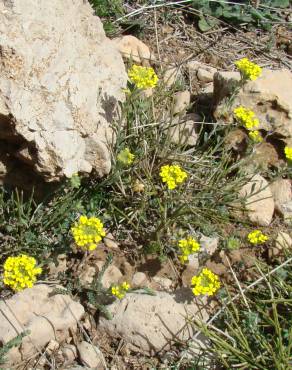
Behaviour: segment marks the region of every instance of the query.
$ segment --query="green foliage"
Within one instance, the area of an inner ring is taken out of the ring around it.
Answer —
[[[122,0],[90,0],[90,2],[97,15],[103,19],[103,25],[106,33],[110,36],[116,33],[117,31],[117,26],[112,22],[116,19],[124,15],[123,2]]]
[[[113,156],[113,166],[112,171],[108,178],[103,181],[93,185],[89,195],[90,201],[83,205],[87,213],[93,209],[104,209],[107,227],[114,230],[118,230],[117,238],[123,240],[125,236],[130,234],[134,245],[142,245],[144,252],[158,255],[162,259],[169,253],[174,252],[179,229],[185,232],[192,230],[203,232],[207,230],[220,231],[223,225],[230,222],[229,206],[235,200],[238,189],[246,180],[241,171],[241,161],[233,165],[230,161],[230,153],[224,149],[223,138],[227,128],[218,126],[213,130],[209,131],[202,127],[202,133],[197,147],[190,147],[182,142],[175,144],[170,141],[172,125],[164,121],[162,109],[154,111],[153,107],[170,104],[168,93],[159,90],[151,99],[146,99],[140,95],[133,92],[124,106],[122,120],[127,123],[123,128],[117,123],[116,130],[117,143]],[[174,191],[168,190],[166,185],[162,183],[159,173],[162,165],[176,163],[188,173],[189,181],[177,187]],[[120,166],[115,160],[117,154],[126,147],[135,155],[134,163],[130,166]],[[137,180],[145,186],[144,192],[134,192],[134,185]]]
[[[26,253],[37,258],[41,263],[43,256],[53,251],[57,254],[68,251],[68,242],[67,233],[78,212],[80,205],[80,199],[78,199],[80,189],[76,189],[71,185],[70,181],[48,195],[46,199],[39,203],[35,200],[33,192],[29,197],[19,190],[11,192],[0,187],[0,233],[1,255],[2,259],[10,255],[15,255],[21,253]]]
[[[291,326],[292,316],[292,293],[291,286],[292,280],[291,263],[272,275],[266,277],[252,288],[245,292],[245,300],[242,299],[241,294],[233,303],[229,295],[229,304],[224,304],[224,308],[221,314],[215,322],[209,327],[205,324],[199,324],[201,330],[210,340],[212,344],[208,349],[216,355],[221,365],[226,369],[236,368],[239,369],[270,369],[285,370],[291,367],[292,353],[292,330]],[[258,276],[261,277],[269,272],[269,267],[263,264],[260,268],[258,265]]]
[[[5,363],[6,359],[5,357],[9,350],[20,345],[22,342],[22,340],[25,336],[29,335],[29,331],[25,331],[21,333],[14,338],[9,341],[0,348],[0,365]]]
[[[227,239],[226,244],[226,248],[229,250],[236,250],[240,248],[241,244],[241,242],[239,238],[233,237],[231,237]]]
[[[96,13],[99,17],[115,17],[122,16],[124,13],[122,0],[90,0],[90,2]]]
[[[194,0],[190,6],[190,7],[196,11],[195,15],[198,20],[198,26],[201,31],[204,32],[208,31],[219,24],[219,19],[233,25],[241,25],[245,24],[257,27],[260,27],[266,30],[270,29],[273,21],[282,21],[282,19],[279,15],[279,12],[289,6],[289,0],[269,0],[261,1],[259,6],[257,9],[253,7],[251,1],[246,0],[237,4],[234,2],[229,3],[226,1]]]

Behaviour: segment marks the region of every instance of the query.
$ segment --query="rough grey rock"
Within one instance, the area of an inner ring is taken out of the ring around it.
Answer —
[[[123,275],[119,269],[114,265],[110,265],[106,270],[103,275],[101,281],[103,287],[108,288],[113,284],[118,284],[121,280],[123,276]],[[97,265],[100,271],[105,263],[103,261],[99,261],[98,260]]]
[[[198,135],[199,129],[199,122],[201,122],[201,117],[197,114],[193,113],[189,113],[182,118],[178,115],[173,118],[169,128],[169,136],[171,141],[176,144],[184,145],[195,146],[197,142],[199,134]]]
[[[173,284],[172,280],[171,279],[159,276],[154,276],[153,279],[153,281],[157,284],[159,288],[158,290],[167,291],[169,291],[171,288]]]
[[[292,72],[286,69],[276,70],[272,70],[264,69],[261,77],[253,81],[246,83],[233,100],[232,106],[228,113],[226,110],[226,103],[229,97],[240,78],[239,72],[217,72],[214,76],[214,101],[216,108],[214,114],[217,119],[222,119],[232,123],[232,108],[241,105],[253,110],[260,123],[259,129],[263,129],[269,132],[273,132],[280,136],[287,145],[292,142],[292,94],[291,90],[292,80]]]
[[[145,273],[141,272],[136,272],[133,276],[132,280],[131,285],[132,286],[136,288],[137,287],[141,287],[147,285],[148,285],[149,281]]]
[[[110,124],[117,113],[118,101],[125,99],[122,89],[126,84],[127,77],[122,59],[113,42],[106,37],[100,19],[93,15],[93,11],[88,2],[81,0],[8,0],[0,0],[0,138],[1,150],[4,143],[10,145],[8,155],[24,168],[38,174],[47,181],[57,181],[64,177],[70,177],[75,173],[93,173],[99,176],[106,174],[110,171],[110,156],[108,145],[114,138]],[[10,165],[3,162],[0,168],[5,167],[5,178]]]
[[[84,309],[82,305],[72,300],[71,296],[58,294],[50,296],[54,288],[41,284],[21,291],[9,299],[0,301],[0,342],[4,344],[26,330],[30,330],[30,334],[24,337],[20,348],[14,348],[8,352],[7,358],[10,365],[15,364],[21,360],[26,359],[39,351],[52,340],[61,341],[65,339],[69,334],[69,330],[76,331],[78,322],[84,314]]]
[[[98,369],[99,370],[104,369],[104,361],[103,356],[99,348],[85,341],[81,341],[83,342],[77,344],[77,347],[79,355],[80,361],[86,366],[90,368]]]
[[[268,252],[269,258],[273,259],[273,258],[277,257],[282,253],[286,251],[286,253],[288,249],[292,247],[292,239],[290,235],[282,231],[280,231],[277,235],[275,242],[275,244],[269,248]]]
[[[87,265],[86,264],[83,268],[83,270],[79,275],[80,283],[81,281],[82,285],[86,285],[91,284],[93,280],[95,275],[96,275],[96,270],[93,266]]]
[[[202,235],[200,239],[200,244],[202,248],[203,251],[212,256],[218,248],[219,240],[219,238],[217,237],[208,237],[204,235]]]
[[[292,225],[292,200],[282,204],[282,213],[284,220],[284,222],[288,225]]]
[[[206,303],[205,298],[196,301],[189,289],[189,293],[188,297],[180,297],[163,292],[158,292],[154,297],[146,294],[132,293],[127,294],[122,301],[116,301],[108,307],[113,317],[111,321],[101,318],[100,327],[113,336],[119,335],[127,342],[132,345],[133,350],[147,354],[153,355],[154,353],[167,351],[173,341],[179,340],[186,341],[191,338],[193,332],[193,328],[187,324],[187,317],[191,317],[195,316],[198,319],[207,320],[209,316],[205,309]],[[189,300],[192,303],[182,303],[185,299]]]
[[[268,183],[262,176],[257,174],[245,185],[241,188],[239,193],[239,197],[245,200],[245,205],[250,221],[256,224],[263,226],[267,226],[271,223],[274,211],[275,206],[274,201],[271,190]]]
[[[73,362],[77,357],[77,349],[75,345],[69,344],[65,344],[62,349],[62,352],[65,362],[67,365],[73,363]]]
[[[284,210],[285,206],[286,203],[292,200],[292,191],[291,180],[287,179],[278,179],[270,185],[273,196],[275,203],[275,209],[282,215],[284,214]]]
[[[140,64],[149,65],[151,61],[154,57],[150,50],[148,46],[140,40],[134,36],[130,35],[126,35],[114,39],[113,41],[121,54],[124,58],[129,59],[135,62]]]
[[[180,91],[174,94],[174,98],[173,114],[180,114],[185,112],[190,103],[190,92],[187,90],[183,91]]]
[[[107,233],[106,238],[105,236],[103,240],[105,245],[105,246],[110,249],[119,249],[119,247],[116,241],[115,240],[114,236],[110,233]]]
[[[214,75],[217,71],[217,69],[209,66],[202,66],[204,67],[200,67],[197,72],[197,76],[199,80],[205,83],[212,82],[214,77]]]

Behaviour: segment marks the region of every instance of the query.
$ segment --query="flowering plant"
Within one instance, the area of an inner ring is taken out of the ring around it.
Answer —
[[[214,295],[216,291],[220,288],[221,285],[218,276],[212,272],[212,271],[207,268],[204,268],[201,273],[197,276],[193,276],[191,282],[192,287],[193,285],[192,291],[195,296],[202,295],[206,295],[210,296]]]
[[[8,257],[4,264],[4,276],[3,280],[5,284],[9,286],[15,291],[20,291],[26,288],[31,288],[37,280],[36,276],[42,273],[42,269],[36,266],[37,262],[34,258],[23,254],[16,257]]]
[[[99,218],[93,217],[89,217],[82,215],[77,223],[71,229],[74,239],[77,245],[82,249],[91,251],[95,249],[97,245],[102,239],[105,235],[105,232],[103,228],[103,224]]]
[[[130,286],[127,282],[124,282],[120,285],[116,285],[111,288],[111,293],[119,299],[122,299],[125,295],[128,290],[129,290]]]
[[[162,182],[166,183],[168,187],[168,189],[172,190],[176,188],[179,184],[183,183],[187,178],[187,174],[184,170],[183,171],[179,165],[165,165],[161,167],[160,174],[161,179],[162,177]]]
[[[264,234],[259,230],[254,230],[248,234],[248,239],[250,243],[256,245],[265,243],[269,238],[269,237]]]
[[[188,262],[188,256],[193,253],[197,252],[200,248],[200,244],[193,238],[191,237],[187,237],[189,238],[179,240],[179,242],[178,244],[181,254],[179,257],[180,261],[184,264],[187,260]]]
[[[245,57],[235,62],[235,64],[238,69],[242,75],[244,79],[251,80],[256,80],[262,73],[262,68],[258,65],[257,64],[252,62],[247,58]]]
[[[130,81],[136,85],[138,89],[144,90],[146,89],[153,88],[157,85],[158,81],[158,78],[153,68],[151,67],[146,67],[135,65],[133,65],[128,72],[128,74]]]
[[[284,148],[284,151],[285,155],[288,160],[292,160],[292,147],[285,146],[287,147]]]
[[[252,130],[254,131],[250,131],[249,134],[250,139],[256,143],[259,143],[263,141],[263,138],[258,130]]]
[[[249,130],[251,130],[259,126],[259,121],[256,117],[255,119],[255,113],[251,110],[242,106],[238,106],[240,107],[235,108],[233,112],[234,112],[235,117],[239,122],[239,123],[243,125]]]
[[[118,161],[125,165],[131,165],[133,162],[135,158],[135,155],[130,152],[129,148],[126,148],[121,151],[120,152],[117,157]]]

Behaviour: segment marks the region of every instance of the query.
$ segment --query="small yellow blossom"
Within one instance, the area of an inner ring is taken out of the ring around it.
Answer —
[[[146,89],[153,88],[157,85],[158,81],[158,78],[155,72],[152,67],[146,67],[135,65],[134,64],[128,72],[128,75],[132,83],[133,83],[140,89],[144,90]]]
[[[3,280],[6,285],[11,287],[15,291],[20,291],[26,288],[31,288],[35,283],[37,279],[36,276],[41,274],[42,270],[40,267],[36,267],[36,262],[35,258],[25,255],[21,255],[16,257],[8,257],[4,264],[4,273]]]
[[[180,184],[184,182],[187,178],[187,174],[184,170],[183,171],[179,165],[165,165],[161,167],[160,174],[161,179],[162,177],[162,182],[166,183],[168,187],[168,189],[172,190],[176,188],[178,184]]]
[[[239,122],[241,124],[245,126],[247,128],[245,129],[251,130],[259,126],[259,121],[256,117],[255,119],[255,114],[253,111],[241,106],[238,107],[233,110],[235,117]]]
[[[242,59],[235,62],[235,64],[238,69],[241,73],[244,78],[250,80],[256,80],[262,73],[262,68],[258,65],[257,64],[252,62],[247,58],[242,58]]]
[[[111,291],[111,293],[119,299],[122,299],[125,295],[128,290],[129,290],[130,286],[127,282],[124,282],[120,285],[118,285],[112,286]]]
[[[193,276],[191,281],[191,285],[193,286],[192,290],[193,294],[197,296],[200,295],[206,295],[210,296],[214,295],[216,291],[220,288],[221,285],[218,276],[212,272],[212,271],[207,268],[204,268],[201,273],[197,276]]]
[[[130,152],[129,148],[126,148],[121,151],[120,152],[117,157],[118,161],[124,164],[125,165],[131,165],[133,163],[135,156],[135,155]]]
[[[286,146],[284,149],[285,155],[288,160],[292,160],[292,147],[290,147]]]
[[[188,260],[189,255],[199,251],[200,247],[200,245],[194,238],[190,237],[187,237],[189,238],[179,240],[178,246],[180,250],[181,253],[179,257],[180,261],[183,263],[187,262]]]
[[[144,192],[145,188],[145,185],[137,179],[136,179],[135,183],[134,183],[132,188],[134,192]]]
[[[97,244],[103,239],[101,238],[105,236],[105,232],[103,228],[103,224],[99,218],[93,217],[89,217],[82,215],[84,216],[80,216],[79,221],[71,229],[74,239],[76,243],[82,249],[91,251],[97,248]]]
[[[269,237],[264,234],[259,230],[254,230],[248,234],[248,239],[250,243],[256,245],[265,243],[269,238]]]
[[[249,134],[250,139],[254,141],[255,143],[259,143],[263,141],[263,139],[259,131],[257,130],[252,130],[254,131],[250,131]]]

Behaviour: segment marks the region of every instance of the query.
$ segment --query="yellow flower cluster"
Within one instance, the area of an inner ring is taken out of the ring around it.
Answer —
[[[249,134],[250,139],[254,141],[255,143],[259,143],[263,141],[263,139],[259,131],[257,130],[252,130],[254,131],[250,131]]]
[[[20,291],[26,288],[31,288],[37,280],[36,276],[41,274],[42,270],[40,267],[36,267],[36,262],[35,258],[24,255],[20,255],[16,257],[8,257],[4,264],[4,275],[3,280],[6,285],[10,287],[15,291]]]
[[[117,157],[118,161],[124,164],[125,165],[131,165],[133,163],[135,156],[135,155],[130,152],[129,148],[126,148],[121,151],[120,152]]]
[[[265,243],[269,238],[269,237],[264,234],[259,230],[254,230],[248,234],[248,239],[250,243],[256,245]]]
[[[146,89],[153,88],[157,85],[158,81],[158,77],[152,67],[146,67],[135,65],[134,64],[128,72],[128,75],[131,81],[132,82],[140,89],[144,90]]]
[[[111,289],[111,293],[119,299],[122,299],[125,295],[128,290],[129,290],[130,286],[127,282],[123,282],[121,285],[117,285],[112,287]]]
[[[197,296],[200,295],[206,295],[210,296],[214,295],[216,291],[220,288],[221,285],[218,276],[212,272],[212,271],[207,268],[204,268],[201,273],[197,276],[193,276],[191,281],[191,285],[193,286],[192,290],[193,294]]]
[[[71,229],[74,239],[77,245],[83,249],[91,251],[95,249],[97,245],[105,235],[105,232],[103,228],[103,224],[99,218],[93,217],[87,218],[89,217],[82,215],[84,216],[80,216],[79,221]]]
[[[252,130],[253,129],[259,125],[259,121],[256,117],[255,119],[255,114],[253,111],[246,108],[242,106],[235,108],[234,111],[233,111],[236,118],[239,122],[241,124],[245,126],[248,130]]]
[[[257,64],[252,62],[247,58],[245,57],[240,60],[236,61],[235,64],[238,69],[241,73],[244,78],[250,80],[256,80],[262,73],[262,68],[258,65]]]
[[[168,189],[172,190],[176,188],[178,184],[180,184],[184,182],[187,178],[187,174],[184,170],[183,171],[179,165],[165,165],[161,167],[160,172],[160,177],[162,178],[162,182],[166,183],[168,187]]]
[[[183,263],[187,262],[188,260],[188,256],[193,253],[197,252],[200,248],[200,244],[193,238],[191,237],[187,237],[189,238],[179,240],[179,242],[178,244],[181,254],[179,257],[180,261]]]
[[[284,149],[285,155],[288,160],[292,160],[292,147],[290,147],[286,146]]]

